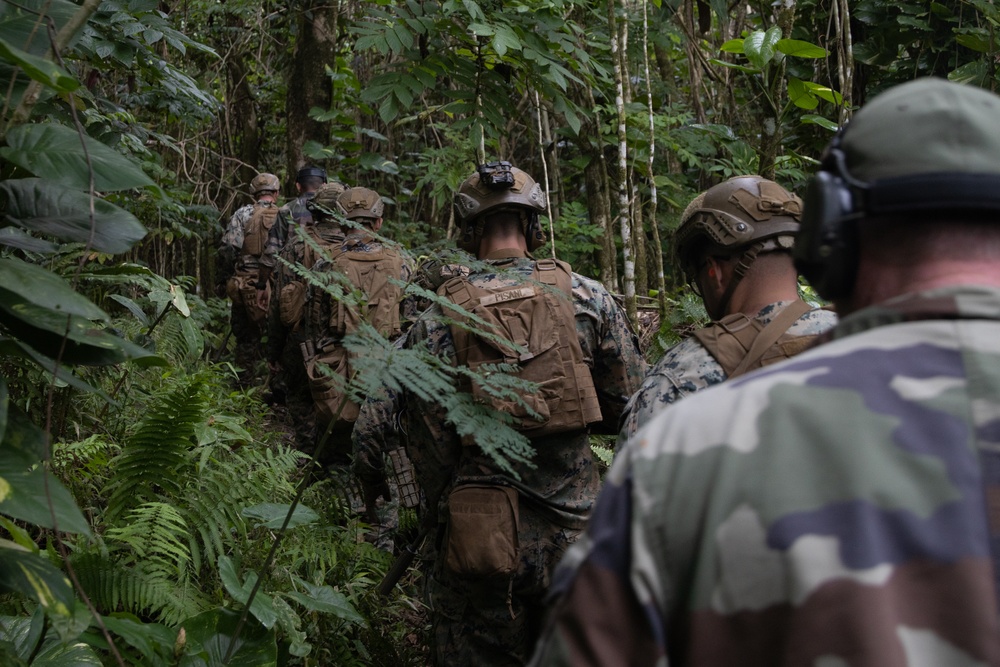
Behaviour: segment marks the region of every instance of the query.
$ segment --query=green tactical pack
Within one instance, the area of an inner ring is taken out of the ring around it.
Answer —
[[[304,317],[308,339],[304,355],[311,392],[319,415],[326,421],[337,420],[334,429],[351,427],[358,417],[360,406],[343,392],[353,374],[350,354],[340,343],[344,336],[357,330],[364,320],[389,339],[401,334],[399,305],[402,295],[402,287],[392,283],[389,278],[399,280],[404,262],[402,254],[395,249],[383,247],[373,252],[352,251],[352,247],[371,239],[351,239],[330,253],[331,259],[321,258],[312,265],[313,272],[335,271],[344,275],[349,283],[366,297],[359,306],[338,301],[325,292],[312,288],[312,294],[305,304]]]
[[[537,383],[538,391],[521,397],[524,403],[492,395],[482,389],[480,384],[467,379],[465,388],[478,400],[515,417],[518,430],[530,438],[557,433],[585,429],[588,424],[601,421],[602,416],[590,367],[586,364],[577,334],[571,292],[572,273],[568,264],[555,260],[538,260],[531,280],[517,286],[491,289],[474,285],[462,276],[448,280],[437,292],[452,302],[490,324],[493,332],[504,341],[475,335],[460,326],[451,327],[459,363],[474,371],[485,364],[517,364],[520,368],[518,378]],[[460,321],[469,319],[456,311],[449,314]],[[483,325],[468,323],[476,328]]]
[[[697,331],[693,334],[722,367],[730,379],[755,369],[795,356],[810,346],[818,334],[796,336],[788,333],[788,329],[803,315],[812,310],[811,306],[802,300],[798,300],[785,307],[768,325],[741,313],[735,313],[725,317],[709,326]]]

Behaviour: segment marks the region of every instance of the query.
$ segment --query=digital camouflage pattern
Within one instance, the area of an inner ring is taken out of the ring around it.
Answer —
[[[259,201],[254,204],[248,204],[240,208],[232,215],[220,241],[219,253],[220,269],[225,268],[225,274],[218,276],[223,282],[236,272],[256,272],[259,266],[260,258],[252,255],[242,253],[245,237],[245,229],[252,216],[256,206],[271,207],[276,207],[277,203],[266,201]]]
[[[587,521],[600,481],[586,431],[559,433],[534,440],[534,467],[513,463],[520,480],[498,471],[489,457],[476,447],[463,446],[455,430],[447,423],[445,408],[406,394],[408,453],[426,498],[445,497],[444,490],[458,483],[475,482],[516,487],[520,496],[520,565],[512,580],[474,583],[450,573],[439,560],[435,564],[427,586],[438,664],[523,665],[540,626],[542,601],[552,569]],[[594,431],[614,433],[623,408],[643,377],[646,365],[624,313],[602,284],[573,273],[572,292],[578,338],[586,359],[590,360],[604,421],[593,426]],[[434,304],[423,313],[406,337],[406,347],[425,346],[433,354],[456,365],[454,341],[439,305]],[[524,256],[489,260],[496,271],[472,271],[468,278],[473,284],[496,289],[521,285],[532,278],[535,261]],[[438,504],[438,517],[446,516],[446,498]],[[440,544],[442,523],[430,546]]]
[[[630,400],[623,417],[619,438],[623,441],[635,434],[638,429],[663,409],[688,395],[724,381],[728,378],[722,367],[696,337],[690,336],[671,348],[649,371],[640,389]],[[815,309],[801,316],[788,330],[790,335],[802,336],[822,333],[830,329],[838,320],[832,311]],[[765,305],[753,318],[766,325],[792,301],[780,301]]]
[[[571,549],[558,571],[553,589],[559,596],[532,665],[811,666],[963,666],[1000,664],[1000,622],[990,545],[999,546],[997,449],[1000,444],[1000,290],[981,287],[953,287],[900,297],[845,317],[829,336],[832,341],[787,360],[691,396],[650,421],[616,457],[584,538]]]

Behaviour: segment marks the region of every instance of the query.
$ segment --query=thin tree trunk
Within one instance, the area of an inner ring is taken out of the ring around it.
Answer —
[[[618,182],[619,220],[623,249],[623,289],[627,316],[633,323],[637,322],[637,313],[635,293],[635,261],[633,251],[632,226],[629,217],[629,197],[628,186],[626,117],[624,101],[624,75],[620,54],[620,38],[617,25],[614,0],[608,0],[609,30],[611,37],[611,53],[614,70],[616,93],[615,103],[618,117]]]
[[[583,87],[589,107],[594,111],[593,119],[585,122],[581,133],[582,145],[591,149],[591,157],[584,169],[588,209],[591,223],[598,226],[602,230],[601,241],[601,249],[598,253],[598,263],[600,267],[600,281],[610,289],[617,290],[618,285],[616,259],[617,255],[611,218],[610,191],[608,183],[608,169],[604,153],[603,138],[600,131],[601,125],[601,118],[593,92],[589,87]],[[588,136],[591,126],[593,130],[593,137]]]
[[[759,151],[759,175],[769,179],[774,178],[777,155],[780,149],[783,136],[781,126],[785,96],[785,80],[786,62],[783,58],[773,70],[770,81],[767,82],[766,99],[767,105],[761,128],[761,139]],[[777,24],[784,38],[789,38],[794,24],[796,0],[783,0],[777,12]]]
[[[843,102],[838,109],[838,124],[842,126],[849,118],[852,106],[851,102],[852,98],[854,66],[852,38],[850,28],[850,10],[848,0],[834,0],[832,10],[832,18],[835,33],[838,88],[843,98]]]
[[[646,85],[648,116],[649,144],[646,173],[650,189],[650,199],[649,226],[651,230],[654,244],[656,275],[656,285],[659,308],[662,319],[666,313],[666,295],[663,256],[663,250],[660,238],[657,218],[658,194],[654,170],[655,142],[655,122],[649,54],[649,20],[647,8],[647,3],[643,2],[643,62]]]
[[[287,124],[287,147],[288,173],[293,176],[302,165],[309,161],[302,150],[307,141],[314,141],[325,147],[329,140],[329,124],[311,118],[309,113],[312,108],[328,109],[332,101],[332,86],[325,72],[326,64],[335,61],[338,49],[337,30],[339,3],[328,0],[307,0],[299,6],[298,25],[286,100]]]

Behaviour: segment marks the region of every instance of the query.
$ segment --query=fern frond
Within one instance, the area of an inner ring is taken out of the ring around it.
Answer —
[[[152,502],[164,497],[176,497],[182,487],[181,471],[189,461],[188,452],[192,448],[195,427],[206,418],[207,406],[207,393],[204,381],[196,375],[169,392],[151,405],[146,416],[128,440],[121,454],[112,461],[113,476],[109,484],[108,518],[112,522],[129,510],[143,502]]]
[[[141,505],[129,513],[129,522],[125,526],[112,528],[107,531],[106,535],[110,542],[119,542],[134,551],[136,562],[141,562],[148,572],[161,572],[165,576],[180,581],[187,577],[187,567],[191,559],[191,553],[187,545],[188,527],[181,513],[169,503],[159,502],[149,502]]]

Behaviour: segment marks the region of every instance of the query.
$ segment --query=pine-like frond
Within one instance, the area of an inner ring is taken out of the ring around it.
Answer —
[[[164,496],[168,498],[176,497],[183,485],[181,471],[189,462],[188,452],[192,448],[195,427],[206,418],[207,406],[207,394],[204,381],[196,376],[186,380],[151,404],[146,416],[124,446],[122,453],[112,461],[113,475],[109,483],[108,519],[112,522],[143,502],[157,501]]]
[[[112,546],[116,542],[128,547],[134,555],[136,562],[141,564],[147,572],[160,574],[180,582],[187,578],[191,554],[188,545],[188,527],[181,513],[169,503],[161,502],[147,502],[129,512],[127,523],[123,526],[110,528],[105,535]]]

